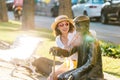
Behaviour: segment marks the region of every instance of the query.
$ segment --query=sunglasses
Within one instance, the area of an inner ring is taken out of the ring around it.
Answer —
[[[66,22],[67,23],[63,23],[57,25],[60,27],[68,26],[70,24]]]

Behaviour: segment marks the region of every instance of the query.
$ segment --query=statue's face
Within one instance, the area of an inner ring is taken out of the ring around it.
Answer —
[[[77,21],[76,20],[75,25],[76,27],[80,27],[80,23]]]
[[[75,26],[76,26],[78,30],[77,31],[79,30],[81,33],[84,33],[88,31],[89,30],[89,26],[88,22],[83,21],[81,22],[75,22]]]

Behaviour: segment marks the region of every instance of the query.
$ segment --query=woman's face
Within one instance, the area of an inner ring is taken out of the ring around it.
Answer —
[[[67,21],[63,21],[59,23],[57,28],[59,29],[62,34],[64,34],[68,33],[69,29],[69,22]]]

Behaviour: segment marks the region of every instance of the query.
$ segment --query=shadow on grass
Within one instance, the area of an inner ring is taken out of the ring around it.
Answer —
[[[3,22],[1,23],[0,24],[0,32],[3,33],[4,33],[4,32],[9,35],[9,31],[10,32],[15,33],[13,34],[17,34],[18,31],[22,31],[20,32],[23,33],[33,34],[38,35],[36,36],[41,37],[46,38],[52,41],[56,39],[55,38],[52,33],[52,30],[50,30],[46,28],[36,28],[33,30],[25,30],[27,31],[21,30],[21,25],[20,24],[16,24],[8,22]],[[8,33],[7,33],[7,32],[8,32]]]
[[[21,25],[15,24],[8,22],[0,22],[0,31],[15,31],[20,29]]]
[[[10,29],[0,29],[0,31],[8,32],[11,31],[19,31],[19,29],[15,28],[14,29],[12,28]]]

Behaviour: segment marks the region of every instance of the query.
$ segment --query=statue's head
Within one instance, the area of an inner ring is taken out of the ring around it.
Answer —
[[[90,20],[88,16],[82,15],[84,16],[79,16],[77,17],[73,20],[75,25],[77,29],[77,32],[79,30],[81,32],[86,32],[87,31],[88,33],[89,29],[89,26]]]

